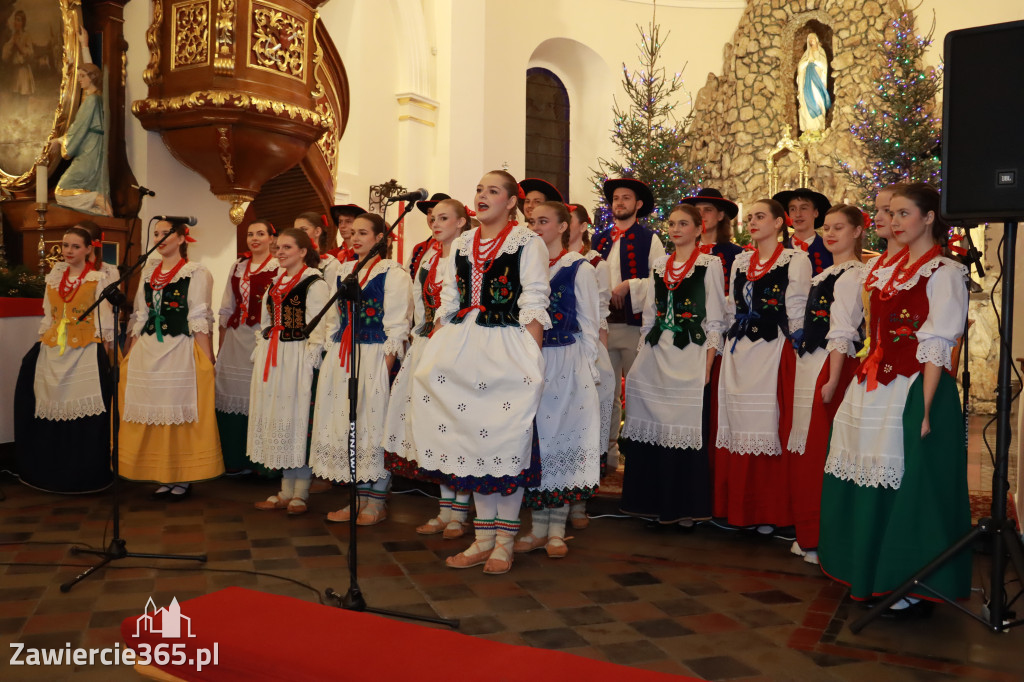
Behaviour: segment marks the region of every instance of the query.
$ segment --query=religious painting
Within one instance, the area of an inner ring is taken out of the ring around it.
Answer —
[[[78,11],[81,0],[0,0],[0,184],[6,187],[23,187],[29,183],[35,164],[47,162],[49,140],[62,134],[72,112],[77,89],[74,76],[79,54],[78,31],[81,24]]]

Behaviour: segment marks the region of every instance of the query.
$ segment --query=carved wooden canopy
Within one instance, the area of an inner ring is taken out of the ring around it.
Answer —
[[[149,86],[148,98],[134,102],[132,111],[147,130],[157,131],[177,159],[206,178],[215,196],[232,203],[231,218],[236,225],[242,221],[245,203],[253,200],[265,182],[301,162],[326,205],[332,203],[338,144],[348,118],[348,86],[344,66],[317,13],[320,0],[153,0],[153,20],[145,35],[151,58],[143,77]]]

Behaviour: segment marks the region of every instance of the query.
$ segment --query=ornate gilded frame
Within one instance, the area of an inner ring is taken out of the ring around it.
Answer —
[[[82,26],[81,13],[81,0],[50,0],[58,3],[60,7],[63,29],[62,74],[58,104],[55,110],[51,129],[30,169],[19,175],[13,175],[0,168],[0,187],[9,190],[24,190],[35,182],[35,167],[42,164],[52,167],[50,160],[54,156],[50,151],[50,143],[65,134],[79,105],[77,72],[81,57],[79,39],[79,32]]]

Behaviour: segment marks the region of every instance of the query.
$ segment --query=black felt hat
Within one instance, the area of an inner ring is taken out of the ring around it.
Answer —
[[[608,204],[612,205],[612,199],[615,189],[622,188],[626,188],[632,190],[642,205],[637,212],[637,217],[644,217],[650,214],[654,208],[654,197],[652,191],[646,183],[632,178],[607,179],[603,186],[603,193]]]
[[[738,215],[739,209],[738,205],[734,202],[725,198],[719,189],[713,188],[703,188],[698,190],[695,195],[681,199],[680,203],[695,205],[699,203],[708,203],[712,204],[719,210],[724,211],[729,218],[733,219]]]
[[[541,192],[545,197],[547,201],[555,201],[564,203],[564,200],[559,190],[550,183],[542,179],[536,178],[526,178],[519,182],[519,185],[525,195],[532,191]]]
[[[337,225],[339,216],[348,216],[355,217],[367,212],[365,209],[355,204],[347,204],[343,205],[335,205],[331,207],[330,212],[333,221]]]
[[[416,208],[426,216],[427,211],[433,208],[441,201],[452,198],[448,195],[443,193],[434,193],[428,200],[424,200],[416,202]]]
[[[813,203],[818,213],[815,223],[815,228],[820,228],[824,223],[826,214],[831,207],[831,203],[828,198],[822,194],[806,188],[799,188],[794,190],[782,191],[773,196],[772,199],[780,203],[787,212],[789,211],[789,203],[793,198],[807,199]]]

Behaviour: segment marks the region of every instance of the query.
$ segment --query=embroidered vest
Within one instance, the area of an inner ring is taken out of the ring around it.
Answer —
[[[501,253],[494,260],[490,270],[479,275],[481,279],[480,290],[480,303],[484,308],[476,317],[476,324],[483,326],[519,326],[519,311],[518,300],[522,292],[522,286],[520,280],[520,262],[523,246],[514,253]],[[460,311],[472,306],[472,279],[475,275],[469,256],[456,249],[455,256],[456,282],[459,290]],[[454,324],[461,324],[465,318],[455,315],[450,321]]]
[[[833,265],[834,261],[832,253],[828,251],[823,240],[820,236],[814,239],[807,251],[813,269],[812,276],[820,274]]]
[[[380,344],[386,342],[386,336],[383,325],[384,311],[384,295],[387,270],[372,277],[362,289],[357,309],[357,323],[355,327],[355,342],[363,344]],[[340,342],[344,332],[349,324],[348,301],[339,300],[337,304],[340,316],[340,327],[333,337],[333,342]],[[338,287],[342,284],[344,278],[338,277]]]
[[[653,230],[634,223],[618,240],[620,244],[619,260],[621,282],[630,279],[644,279],[648,277],[650,265],[649,261],[651,240],[656,236]],[[627,293],[622,309],[612,309],[608,319],[613,323],[622,323],[638,327],[642,325],[642,314],[633,314],[631,296]],[[595,244],[594,249],[600,253],[603,259],[608,260],[614,244],[610,229],[595,236]]]
[[[241,320],[241,309],[239,302],[242,296],[240,288],[241,278],[236,272],[232,276],[230,282],[235,302],[235,308],[227,323],[227,327],[235,329],[242,325],[251,327],[260,324],[260,303],[265,293],[272,283],[276,273],[275,269],[268,268],[255,274],[250,275],[249,282],[249,294],[247,306],[247,315],[245,321]],[[251,263],[243,263],[243,267],[249,267]]]
[[[416,332],[420,337],[429,337],[433,331],[435,324],[435,317],[437,308],[431,306],[423,291],[429,274],[429,269],[423,268],[419,270],[418,284],[419,282],[419,291],[416,293],[422,298],[424,309],[424,319],[422,324]]]
[[[550,280],[550,286],[551,290],[548,310],[552,325],[551,330],[545,330],[543,334],[543,346],[567,346],[577,343],[574,334],[581,331],[577,318],[577,301],[575,293],[575,279],[580,265],[585,260],[577,260],[566,267],[562,267]]]
[[[656,346],[664,332],[669,330],[673,335],[673,345],[683,350],[690,342],[703,345],[707,337],[701,325],[706,316],[706,294],[704,280],[707,267],[694,265],[692,274],[681,282],[675,290],[669,290],[661,276],[654,277],[656,310],[656,321],[645,340],[652,346]]]
[[[306,323],[306,301],[309,287],[312,282],[322,279],[318,276],[310,276],[296,284],[282,304],[281,309],[281,323],[283,328],[278,337],[280,342],[304,341],[305,337],[302,331]],[[266,295],[265,300],[270,319],[274,320],[274,302],[272,296]],[[271,329],[269,327],[262,332],[264,338],[270,338]]]
[[[711,253],[716,256],[722,261],[725,280],[724,292],[726,297],[729,295],[730,275],[732,266],[736,256],[743,251],[743,247],[731,242],[724,243],[715,243],[712,249]]]
[[[168,336],[191,335],[188,323],[188,293],[191,277],[186,276],[168,284],[162,291],[161,305],[157,315],[153,315],[154,299],[154,292],[148,280],[144,282],[145,302],[150,315],[143,329],[143,334],[156,334],[156,321],[162,317],[160,322],[162,336]]]
[[[426,240],[414,246],[412,250],[409,269],[411,275],[415,281],[421,262],[428,252],[434,237],[431,237]]]
[[[872,288],[870,302],[871,336],[872,352],[858,369],[858,381],[863,384],[869,373],[873,373],[879,384],[887,385],[897,376],[912,376],[923,368],[916,356],[918,344],[916,333],[927,318],[929,313],[927,290],[928,277],[921,276],[911,289],[896,291],[890,300],[882,300],[880,289]]]
[[[789,332],[785,301],[785,296],[789,281],[788,263],[775,268],[756,281],[748,282],[745,269],[738,271],[732,294],[736,303],[736,319],[728,333],[728,338],[733,339],[745,337],[753,341],[760,339],[770,341],[776,339],[780,332],[788,337]]]
[[[51,324],[41,337],[40,343],[55,348],[58,344],[58,327],[63,318],[67,318],[66,331],[67,347],[74,348],[84,347],[92,343],[99,343],[101,339],[97,332],[94,318],[95,310],[85,319],[79,323],[78,318],[95,301],[97,281],[84,281],[80,286],[74,296],[66,305],[55,287],[46,286],[46,305],[50,307]]]
[[[835,298],[834,289],[837,281],[847,270],[842,271],[831,274],[816,284],[812,284],[808,297],[807,307],[805,312],[802,337],[798,350],[800,356],[825,348],[828,344],[827,335],[830,329],[830,310]]]

